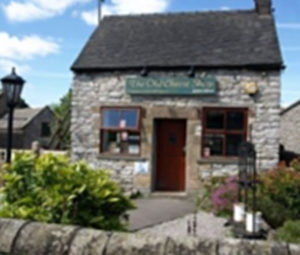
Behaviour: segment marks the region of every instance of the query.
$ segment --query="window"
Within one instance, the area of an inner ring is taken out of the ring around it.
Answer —
[[[47,122],[42,122],[41,129],[41,136],[44,137],[49,137],[51,135],[51,131],[50,124]]]
[[[247,122],[248,112],[246,108],[233,109],[231,108],[204,108],[203,115],[203,127],[202,150],[202,154],[204,157],[221,156],[238,156],[238,149],[241,142],[246,140],[247,134]]]
[[[140,155],[140,109],[136,107],[128,108],[113,108],[103,107],[102,110],[101,138],[101,152],[104,153],[115,154],[136,155]]]
[[[4,162],[6,159],[6,151],[0,150],[0,162]]]

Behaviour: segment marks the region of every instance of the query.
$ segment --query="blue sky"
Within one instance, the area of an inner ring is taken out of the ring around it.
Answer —
[[[0,5],[0,77],[7,74],[12,65],[16,66],[18,71],[27,81],[23,95],[26,101],[33,107],[41,106],[58,102],[59,98],[63,96],[71,86],[72,78],[71,65],[95,28],[97,0],[1,0]],[[287,67],[282,76],[282,105],[286,106],[300,98],[300,0],[274,0],[275,14],[282,51],[285,63]],[[103,10],[104,15],[116,14],[191,11],[247,9],[254,7],[254,0],[106,0]]]

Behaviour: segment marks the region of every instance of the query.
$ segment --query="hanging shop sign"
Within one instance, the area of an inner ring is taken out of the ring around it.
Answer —
[[[188,78],[190,77],[128,77],[126,80],[126,92],[131,95],[216,95],[218,87],[218,80],[214,77]]]

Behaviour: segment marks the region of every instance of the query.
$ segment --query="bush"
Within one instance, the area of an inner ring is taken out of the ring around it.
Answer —
[[[278,230],[277,234],[279,239],[286,242],[293,243],[300,243],[300,220],[296,221],[288,221]]]
[[[225,181],[225,183],[215,190],[212,194],[212,199],[213,209],[215,214],[221,216],[232,216],[233,204],[238,201],[238,182],[237,184],[238,178],[235,176],[232,177],[228,177]]]
[[[264,217],[267,222],[271,227],[276,228],[281,227],[285,221],[292,220],[296,220],[300,219],[300,173],[288,168],[281,168],[274,170],[261,174],[260,177],[261,184],[258,189],[258,204],[259,210],[263,212]]]
[[[294,159],[290,164],[290,165],[295,171],[300,173],[300,159]]]
[[[203,184],[203,189],[202,189],[200,194],[197,198],[197,207],[202,210],[209,212],[213,210],[212,195],[213,192],[218,188],[225,183],[225,178],[223,177],[214,177],[207,179]]]
[[[125,197],[116,183],[112,181],[108,173],[102,170],[94,170],[90,168],[83,162],[71,164],[66,156],[56,156],[49,154],[42,155],[38,158],[28,152],[22,154],[16,154],[14,159],[11,165],[6,165],[4,176],[5,185],[2,191],[4,198],[3,208],[0,211],[0,217],[15,218],[52,223],[74,224],[86,227],[92,227],[107,230],[125,230],[126,226],[120,218],[128,209],[132,209],[133,205],[129,198]]]

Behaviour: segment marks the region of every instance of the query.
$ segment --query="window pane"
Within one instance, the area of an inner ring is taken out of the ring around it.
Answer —
[[[116,109],[105,109],[103,112],[103,121],[102,126],[108,128],[118,128],[120,124],[120,110]]]
[[[50,124],[47,122],[43,122],[41,126],[41,136],[44,137],[49,137],[51,135],[51,131]]]
[[[206,127],[209,129],[224,129],[224,112],[218,111],[208,111],[206,117]]]
[[[101,140],[102,148],[102,152],[108,152],[114,154],[118,154],[121,152],[120,141],[120,134],[116,132],[104,131],[102,133],[102,142]]]
[[[122,115],[121,119],[125,120],[125,127],[128,128],[136,128],[138,125],[138,110],[134,109],[125,109],[127,110],[122,110]]]
[[[227,157],[228,156],[238,156],[238,150],[240,145],[244,139],[244,136],[242,135],[227,135],[226,150]]]
[[[205,136],[204,145],[204,156],[208,157],[211,156],[219,156],[223,155],[223,150],[224,136],[222,135],[207,135]]]
[[[139,154],[140,152],[140,134],[134,133],[129,133],[128,140],[128,154]]]
[[[244,121],[245,115],[244,117],[244,112],[232,111],[234,112],[228,112],[227,117],[227,129],[232,130],[243,130],[244,128]]]

